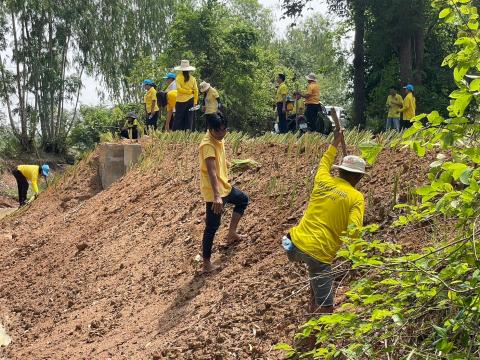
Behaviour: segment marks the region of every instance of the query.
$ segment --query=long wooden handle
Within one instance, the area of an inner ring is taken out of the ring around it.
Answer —
[[[341,130],[341,126],[336,112],[335,108],[332,107],[331,110],[331,115],[333,120],[335,124],[336,130],[339,131]],[[343,155],[344,157],[348,155],[347,149],[345,141],[343,134],[342,133],[341,142]]]

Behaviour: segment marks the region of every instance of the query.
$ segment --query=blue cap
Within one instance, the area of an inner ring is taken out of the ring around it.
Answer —
[[[408,91],[413,92],[414,90],[414,86],[411,84],[409,84],[405,87],[403,88],[406,89]]]
[[[49,165],[47,164],[43,164],[41,167],[41,172],[43,176],[47,177],[49,174]]]
[[[153,81],[149,79],[145,79],[143,82],[143,85],[153,85],[154,83]]]
[[[164,77],[162,78],[164,79],[176,79],[176,74],[174,73],[170,72]]]

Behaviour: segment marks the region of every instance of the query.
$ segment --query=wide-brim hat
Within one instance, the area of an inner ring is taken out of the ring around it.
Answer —
[[[202,82],[201,82],[199,86],[200,92],[204,92],[208,90],[211,86],[210,83],[208,83],[204,81]]]
[[[135,114],[136,113],[132,111],[128,113],[127,113],[126,117],[129,118],[137,119],[139,117]]]
[[[175,71],[194,71],[196,68],[192,66],[190,66],[189,60],[181,60],[180,66],[174,67]]]
[[[350,155],[343,158],[341,165],[334,165],[333,167],[338,169],[342,169],[349,172],[361,174],[366,174],[366,162],[361,158],[357,156],[351,155]]]
[[[310,81],[317,81],[317,78],[315,74],[313,73],[309,73],[306,77],[307,80]]]

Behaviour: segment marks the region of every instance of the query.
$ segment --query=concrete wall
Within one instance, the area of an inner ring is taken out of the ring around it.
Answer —
[[[133,165],[137,163],[142,153],[142,149],[140,144],[123,144],[105,143],[99,145],[99,171],[103,189],[107,188],[116,181],[122,177],[131,167]]]

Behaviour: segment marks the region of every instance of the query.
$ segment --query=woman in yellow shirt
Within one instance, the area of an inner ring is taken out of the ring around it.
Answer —
[[[193,120],[194,112],[189,110],[198,104],[198,97],[199,93],[196,79],[189,73],[195,70],[195,67],[189,65],[189,60],[182,60],[180,66],[175,67],[175,71],[179,71],[176,78],[177,95],[175,109],[175,120],[173,126],[173,130],[193,130]]]
[[[32,183],[32,187],[34,192],[33,200],[38,194],[38,179],[39,175],[43,176],[46,179],[49,173],[49,165],[43,164],[42,166],[34,165],[20,165],[12,171],[12,175],[15,177],[17,184],[18,189],[19,203],[21,207],[27,203],[27,194],[29,186],[28,180]]]
[[[323,133],[324,129],[323,122],[318,122],[318,115],[320,108],[320,89],[317,83],[317,79],[315,73],[311,73],[305,77],[308,82],[306,94],[300,95],[305,98],[305,103],[306,107],[305,112],[305,116],[307,120],[308,127],[310,131],[317,131]]]

